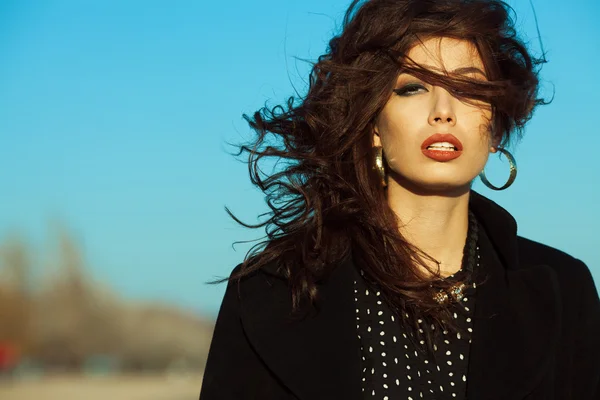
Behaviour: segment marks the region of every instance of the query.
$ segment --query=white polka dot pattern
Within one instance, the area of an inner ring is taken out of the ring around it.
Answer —
[[[358,337],[360,342],[362,356],[361,360],[363,374],[361,382],[364,399],[465,399],[466,393],[468,358],[472,332],[472,315],[474,307],[474,288],[469,288],[460,304],[451,305],[456,311],[451,313],[460,332],[454,334],[444,329],[434,345],[434,356],[430,357],[411,341],[414,336],[410,329],[403,329],[399,318],[395,317],[379,292],[370,287],[361,275],[354,283]],[[419,332],[423,332],[425,322],[419,318]],[[435,331],[435,326],[427,325]],[[426,342],[419,340],[421,346]]]

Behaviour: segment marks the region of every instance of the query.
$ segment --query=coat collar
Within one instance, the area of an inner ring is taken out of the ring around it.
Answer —
[[[247,336],[257,352],[274,374],[301,400],[336,399],[359,400],[361,392],[360,383],[360,352],[356,330],[355,314],[352,293],[354,268],[351,259],[347,259],[336,268],[325,283],[320,286],[320,306],[319,311],[300,320],[290,318],[291,303],[289,293],[281,278],[270,274],[264,274],[258,279],[253,279],[252,286],[244,288],[241,303],[241,317]]]
[[[467,398],[472,399],[500,400],[523,399],[539,384],[550,366],[559,339],[560,327],[560,299],[557,279],[553,270],[545,265],[537,265],[519,266],[517,256],[510,253],[501,253],[499,249],[506,249],[513,245],[515,253],[517,241],[500,236],[495,243],[490,236],[497,235],[498,230],[480,229],[480,251],[483,267],[476,278],[481,283],[477,286],[472,343],[468,371]],[[501,260],[512,259],[513,264],[507,264]]]
[[[553,271],[547,266],[519,266],[517,228],[514,218],[504,208],[473,191],[470,198],[470,205],[481,226],[480,252],[484,261],[484,273],[476,279],[486,281],[477,286],[477,299],[474,322],[474,331],[469,364],[468,398],[505,399],[520,399],[530,392],[542,378],[550,363],[560,332],[558,284]],[[290,319],[291,302],[288,290],[283,279],[274,273],[261,274],[242,285],[241,300],[241,318],[246,333],[255,350],[278,379],[300,400],[311,400],[341,398],[349,400],[359,400],[361,396],[360,350],[356,330],[352,289],[357,267],[350,256],[340,264],[320,287],[320,309],[302,319]]]

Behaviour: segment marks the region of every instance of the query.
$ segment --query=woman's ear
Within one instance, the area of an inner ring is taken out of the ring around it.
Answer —
[[[382,146],[381,141],[381,139],[377,130],[377,128],[374,128],[373,131],[373,141],[372,139],[373,147],[375,147]]]
[[[502,141],[502,135],[496,135],[492,138],[491,145],[491,151],[492,153],[496,153],[497,151],[497,149],[500,145]]]

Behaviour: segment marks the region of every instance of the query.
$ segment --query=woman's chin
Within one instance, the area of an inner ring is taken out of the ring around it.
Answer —
[[[471,187],[473,179],[460,179],[460,177],[452,176],[454,177],[437,177],[434,179],[430,177],[419,179],[402,178],[395,181],[395,183],[405,189],[418,194],[433,194],[456,195],[460,195],[469,191]],[[393,184],[391,185],[388,182],[388,186],[394,186]]]

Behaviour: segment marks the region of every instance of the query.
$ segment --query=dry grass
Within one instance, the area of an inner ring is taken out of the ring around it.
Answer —
[[[201,384],[201,376],[170,378],[164,375],[151,375],[141,376],[129,375],[131,376],[97,377],[62,376],[26,381],[0,381],[0,400],[37,400],[41,399],[48,400],[104,400],[108,399],[115,400],[198,400]]]

